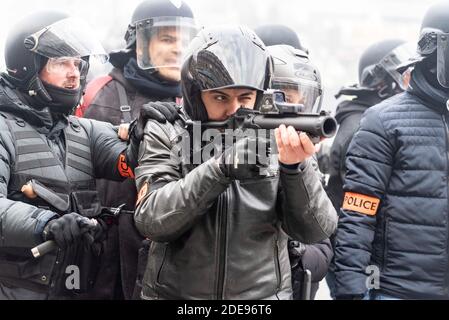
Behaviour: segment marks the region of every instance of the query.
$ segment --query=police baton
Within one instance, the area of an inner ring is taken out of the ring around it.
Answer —
[[[38,258],[47,254],[57,249],[58,247],[55,241],[53,240],[49,240],[31,249],[32,254],[34,258]]]
[[[34,258],[38,258],[47,254],[57,249],[59,247],[58,246],[54,240],[48,240],[31,249],[32,254]],[[89,219],[85,218],[86,220],[87,221],[83,221],[83,223],[84,227],[91,228],[95,228],[98,224],[97,220],[93,219]]]

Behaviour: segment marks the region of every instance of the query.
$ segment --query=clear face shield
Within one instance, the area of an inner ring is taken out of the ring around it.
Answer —
[[[396,48],[386,56],[377,64],[365,69],[362,75],[361,80],[362,85],[367,87],[374,88],[384,83],[386,76],[389,75],[402,90],[406,90],[408,84],[401,73],[397,71],[398,67],[404,64],[414,56],[415,52],[414,44],[406,43]]]
[[[138,66],[143,70],[150,70],[155,69],[162,73],[164,69],[174,69],[179,75],[178,82],[180,78],[180,71],[183,60],[183,56],[187,47],[198,31],[193,18],[173,17],[159,17],[140,21],[136,23],[136,49]]]
[[[108,56],[101,44],[94,36],[93,29],[83,20],[76,18],[68,18],[59,21],[33,34],[26,38],[24,43],[26,48],[33,52],[49,59],[46,66],[48,73],[56,73],[67,72],[74,70],[73,72],[79,72],[81,81],[86,78],[89,67],[89,63],[106,63],[108,60]]]
[[[443,33],[438,35],[437,40],[437,77],[440,84],[444,87],[449,88],[449,33]]]
[[[93,29],[89,27],[85,21],[77,18],[68,18],[59,21],[37,32],[25,39],[25,47],[31,51],[48,58],[72,57],[76,57],[80,58],[84,57],[95,58],[105,64],[108,60],[108,56],[101,44],[93,35],[94,33]]]
[[[437,74],[437,78],[441,86],[449,89],[449,33],[444,33],[437,29],[427,28],[422,31],[420,39],[418,43],[418,52],[421,57],[425,57],[431,55],[436,51],[437,61],[436,70]]]
[[[60,57],[58,58],[49,58],[45,67],[46,71],[50,74],[62,75],[65,74],[72,74],[79,77],[81,83],[86,80],[86,79],[89,68],[89,63],[81,58],[75,57]],[[75,87],[71,89],[76,89]]]
[[[310,80],[298,78],[294,79],[288,78],[274,78],[272,82],[271,88],[277,90],[283,91],[285,94],[286,102],[294,104],[301,104],[305,107],[301,112],[308,113],[319,113],[321,108],[322,90],[320,85],[316,82]]]
[[[408,61],[414,55],[415,51],[415,46],[411,43],[406,43],[396,48],[380,62],[380,66],[388,73],[401,88],[402,90],[406,90],[408,84],[406,80],[401,73],[397,71],[398,67]]]

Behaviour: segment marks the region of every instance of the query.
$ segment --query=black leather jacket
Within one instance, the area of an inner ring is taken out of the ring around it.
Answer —
[[[194,168],[180,162],[171,156],[172,148],[185,130],[180,122],[174,125],[148,122],[136,174],[138,190],[148,184],[149,193],[143,192],[135,214],[136,226],[143,235],[153,240],[143,284],[142,299],[291,299],[292,295],[290,267],[287,244],[288,236],[304,243],[314,243],[328,238],[336,229],[337,216],[310,161],[306,162],[302,169],[292,170],[277,167],[271,168],[272,176],[259,180],[231,181],[222,174],[214,158]]]

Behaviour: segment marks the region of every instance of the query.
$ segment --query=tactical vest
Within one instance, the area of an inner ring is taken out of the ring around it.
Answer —
[[[88,217],[94,217],[100,212],[101,208],[95,185],[94,172],[88,134],[76,117],[69,117],[69,124],[63,131],[65,143],[65,162],[63,163],[49,145],[48,138],[19,117],[5,112],[0,112],[8,126],[14,142],[15,152],[15,161],[11,167],[11,173],[8,188],[8,199],[25,202],[31,205],[56,212],[61,215],[71,212],[75,212]],[[65,251],[59,250],[37,259],[31,258],[29,252],[21,252],[13,248],[0,253],[0,280],[11,285],[49,294],[49,298],[76,297],[88,291],[93,285],[98,269],[99,257],[89,249],[77,244]],[[81,286],[79,290],[66,290],[66,267],[72,265],[78,266],[82,272],[80,282]],[[39,197],[32,199],[27,198],[21,190],[23,186],[29,182]],[[3,264],[12,266],[8,270],[2,266]]]
[[[65,145],[65,164],[61,161],[48,144],[46,136],[39,132],[20,118],[1,112],[0,114],[5,117],[12,136],[15,142],[16,161],[11,169],[11,176],[8,188],[8,198],[26,202],[39,207],[52,210],[61,214],[72,212],[77,212],[90,218],[99,212],[93,212],[90,207],[95,196],[95,185],[94,172],[88,136],[84,129],[79,123],[78,119],[74,117],[69,117],[69,125],[64,129]],[[34,186],[44,188],[41,193],[36,190],[39,195],[37,199],[27,199],[21,192],[22,187],[30,181],[34,182]],[[54,196],[45,193],[45,189],[53,192]],[[89,191],[93,192],[89,199]]]

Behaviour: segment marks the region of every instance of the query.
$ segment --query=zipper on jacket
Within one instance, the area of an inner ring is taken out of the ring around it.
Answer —
[[[446,158],[447,164],[446,181],[448,193],[447,195],[448,199],[448,214],[446,222],[449,227],[449,134],[448,122],[446,118],[446,115],[443,114],[442,116],[445,129],[446,137]],[[444,290],[446,295],[448,295],[449,293],[449,272],[447,271],[446,270],[445,282],[445,286]],[[447,252],[446,259],[447,257],[446,265],[449,265],[449,258],[448,260],[449,254],[449,228],[448,226],[448,231],[447,242],[446,247],[447,245],[446,252]]]
[[[382,260],[381,271],[384,271],[386,264],[388,256],[388,235],[389,231],[390,217],[386,216],[385,219],[385,224],[383,238],[383,253],[381,258]]]
[[[219,204],[218,221],[218,226],[219,230],[217,239],[219,252],[218,255],[217,268],[218,266],[218,273],[217,292],[216,296],[218,300],[223,300],[223,291],[225,278],[226,256],[227,232],[227,209],[230,196],[229,188],[222,195],[221,200]]]
[[[275,268],[277,284],[276,285],[276,296],[278,299],[279,300],[278,294],[281,288],[281,276],[280,265],[279,256],[278,241],[277,236],[274,240],[274,250]]]

